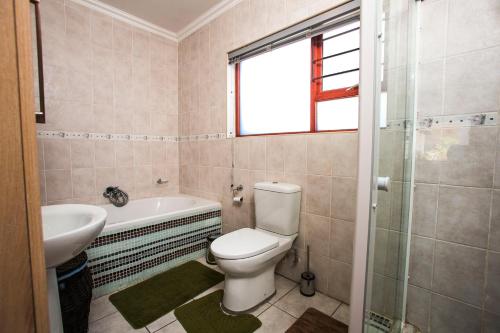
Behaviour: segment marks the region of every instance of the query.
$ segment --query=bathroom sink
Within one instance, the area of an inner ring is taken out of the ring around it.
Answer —
[[[50,333],[63,333],[63,328],[60,303],[59,300],[59,290],[56,266],[60,265],[76,256],[80,253],[97,237],[104,227],[107,216],[107,212],[103,208],[89,205],[69,204],[62,205],[42,206],[42,214],[43,236],[46,264],[48,292],[49,317]]]
[[[69,260],[77,255],[87,247],[98,235],[102,231],[107,217],[107,213],[103,208],[89,205],[69,204],[62,205],[42,206],[43,238],[44,242],[46,265],[47,268],[53,268]]]

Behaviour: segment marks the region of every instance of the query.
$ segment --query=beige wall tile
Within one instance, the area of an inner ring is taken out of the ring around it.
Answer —
[[[486,251],[451,243],[447,243],[438,241],[436,244],[434,269],[432,286],[432,290],[438,293],[461,300],[474,305],[481,306],[482,302],[482,291],[484,287],[486,258]]]
[[[266,138],[266,171],[284,172],[284,142],[283,138],[278,136],[273,136],[275,137],[270,137]]]
[[[438,216],[437,220],[436,237],[439,239],[485,248],[487,247],[490,209],[491,190],[487,189],[441,186],[439,192]]]
[[[472,3],[464,0],[456,0],[454,1],[449,1],[449,13],[447,43],[447,54],[450,55],[478,49],[484,49],[491,46],[500,45],[500,35],[498,32],[498,22],[499,18],[498,11],[498,2],[494,0],[484,0],[476,1]]]
[[[114,141],[97,141],[93,144],[95,144],[95,168],[111,168],[115,167],[115,156]]]
[[[328,273],[328,295],[334,298],[346,303],[350,303],[350,290],[351,284],[352,266],[348,264],[335,260],[331,259],[329,268]]]
[[[284,137],[284,148],[285,160],[284,165],[285,173],[290,174],[305,174],[307,167],[307,136],[301,135],[290,135]]]
[[[71,164],[70,146],[70,142],[66,140],[59,140],[56,139],[52,140],[45,140],[43,145],[45,166],[45,170],[58,169],[69,169]]]
[[[357,181],[352,178],[340,178],[334,177],[332,184],[331,209],[331,215],[333,218],[351,221],[355,221],[356,201],[356,193]]]
[[[332,178],[324,176],[307,176],[307,182],[306,205],[306,212],[309,213],[324,216],[330,216],[330,210],[332,182]]]
[[[136,141],[133,143],[134,157],[134,165],[137,166],[151,165],[152,164],[151,159],[151,154],[150,143],[146,141]]]
[[[424,184],[416,184],[414,193],[413,212],[412,229],[412,233],[417,235],[429,237],[435,237],[435,230],[437,215],[438,193],[438,185]]]
[[[47,201],[51,201],[69,199],[72,197],[72,191],[71,170],[46,170],[45,174],[45,178],[46,184],[45,186],[47,194]]]
[[[266,170],[266,139],[263,137],[254,137],[249,139],[250,145],[250,169],[255,170]]]
[[[96,185],[95,170],[94,168],[77,168],[72,170],[72,176],[73,198],[79,198],[90,197],[94,196],[96,191],[95,188]]]
[[[407,302],[407,321],[412,324],[416,326],[420,329],[422,333],[427,333],[428,331],[430,313],[430,309],[431,293],[427,290],[413,286],[414,285],[408,285]]]
[[[409,283],[416,286],[430,289],[431,287],[433,263],[434,251],[434,240],[432,239],[416,236],[412,236],[411,241],[411,252],[409,272]]]
[[[115,168],[96,168],[95,171],[96,182],[95,189],[95,195],[100,199],[106,188],[110,186],[122,186],[117,184],[117,177]],[[124,190],[127,191],[129,190]]]
[[[329,256],[330,233],[331,229],[331,222],[329,218],[317,215],[307,214],[305,222],[306,222],[306,245],[310,246],[310,251],[314,254],[327,257]]]
[[[358,133],[335,133],[332,137],[332,173],[334,176],[347,177],[357,177],[358,143]]]
[[[431,332],[436,332],[451,333],[463,331],[466,332],[481,332],[481,311],[478,309],[452,299],[435,294],[432,294],[431,299],[431,306],[430,329]]]
[[[338,260],[347,263],[352,263],[353,258],[353,254],[354,228],[355,226],[353,222],[346,221],[340,220],[332,220],[331,223],[330,248],[330,258]]]
[[[500,315],[500,287],[498,283],[500,280],[500,253],[494,252],[489,252],[488,257],[487,272],[486,277],[485,302],[484,306],[486,310],[497,315]]]
[[[71,164],[72,168],[93,168],[95,159],[94,142],[87,140],[75,140],[71,142]]]
[[[498,56],[499,47],[488,49],[454,57],[447,58],[446,62],[445,85],[445,114],[462,114],[497,111],[500,108],[498,97],[500,90],[500,79],[491,68],[498,68],[500,65],[500,60]]]
[[[321,134],[319,135],[314,135],[308,136],[307,141],[307,173],[310,174],[330,176],[332,173],[333,152],[332,151],[332,137],[329,135],[325,135]]]

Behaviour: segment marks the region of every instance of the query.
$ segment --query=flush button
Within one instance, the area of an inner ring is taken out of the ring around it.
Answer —
[[[278,181],[272,181],[273,184],[278,184]]]

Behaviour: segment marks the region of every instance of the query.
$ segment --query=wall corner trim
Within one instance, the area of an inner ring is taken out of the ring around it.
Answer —
[[[243,0],[223,0],[198,17],[193,21],[177,33],[177,37],[179,42],[187,37],[200,28],[213,20],[222,14],[226,11],[234,7]]]
[[[212,7],[207,11],[199,16],[185,27],[177,33],[166,29],[112,6],[104,3],[98,0],[69,0],[69,1],[111,16],[116,19],[134,26],[148,31],[169,39],[175,42],[179,42],[200,28],[216,18],[226,11],[232,8],[243,0],[224,0]]]
[[[129,24],[136,27],[143,29],[171,40],[175,42],[179,41],[177,34],[171,31],[154,24],[121,10],[117,8],[104,3],[98,0],[69,0],[72,2],[97,11],[108,15],[116,19]]]

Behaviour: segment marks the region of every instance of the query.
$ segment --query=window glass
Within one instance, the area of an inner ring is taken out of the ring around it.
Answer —
[[[239,106],[240,118],[240,135],[310,131],[310,111],[311,39],[306,39],[240,62],[240,102]]]
[[[358,97],[353,97],[351,98],[344,98],[331,100],[317,103],[317,130],[320,131],[336,130],[351,129],[358,129],[358,103],[359,105]]]

